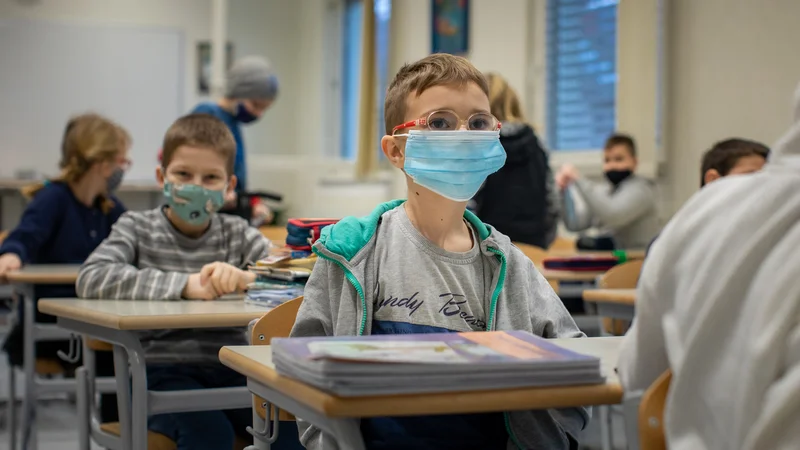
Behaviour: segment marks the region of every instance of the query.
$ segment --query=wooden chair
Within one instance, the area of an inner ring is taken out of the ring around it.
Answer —
[[[598,287],[606,289],[635,289],[643,264],[643,260],[634,260],[623,263],[612,268],[605,273],[599,280]],[[605,331],[613,335],[622,336],[630,325],[630,321],[605,318],[603,318],[603,326]]]
[[[550,251],[554,250],[563,251],[576,251],[576,241],[577,240],[561,236],[557,236],[553,243],[551,245],[548,250]]]
[[[638,426],[640,450],[667,450],[663,425],[664,421],[663,419],[665,406],[671,380],[671,371],[667,370],[654,382],[652,383],[642,396],[638,414]]]
[[[269,311],[260,319],[256,323],[252,330],[251,345],[270,345],[272,338],[288,337],[295,322],[296,317],[303,300],[302,296],[289,301]],[[264,405],[265,401],[259,397],[255,396],[255,408],[258,414],[262,419],[266,419],[267,417]],[[279,421],[295,421],[294,416],[283,410],[279,410]]]

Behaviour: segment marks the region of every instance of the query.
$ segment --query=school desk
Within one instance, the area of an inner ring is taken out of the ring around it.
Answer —
[[[557,344],[575,351],[600,357],[602,370],[606,378],[605,383],[594,385],[528,388],[448,393],[434,393],[360,397],[338,397],[299,381],[278,375],[272,362],[270,346],[226,346],[220,350],[220,359],[223,364],[248,377],[248,387],[252,393],[281,408],[312,423],[334,436],[342,449],[361,450],[365,449],[359,427],[360,418],[371,417],[469,413],[617,404],[622,401],[623,392],[614,370],[618,357],[620,338],[604,336],[604,338],[558,339]],[[254,425],[256,434],[264,436],[264,420]],[[255,443],[257,449],[269,449],[269,444],[257,438]]]
[[[636,298],[636,289],[596,289],[594,290],[585,290],[583,293],[583,301],[595,303],[597,307],[597,314],[600,316],[615,319],[628,320],[632,320],[634,316],[634,309]]]
[[[23,371],[25,379],[25,388],[22,412],[22,428],[24,432],[23,441],[28,444],[25,448],[37,449],[36,416],[35,411],[37,398],[41,394],[57,392],[74,392],[76,384],[74,379],[41,379],[36,376],[36,341],[70,340],[70,333],[53,324],[35,323],[35,307],[34,286],[46,284],[74,284],[78,275],[79,265],[28,265],[19,270],[8,273],[6,277],[17,297],[22,300],[23,322]],[[16,448],[16,413],[15,402],[9,402],[8,407],[10,448]],[[104,379],[99,382],[99,391],[104,392],[113,391],[113,380]],[[9,393],[16,392],[16,373],[12,369],[9,373]],[[12,322],[18,319],[15,314],[18,309],[15,305],[12,309]]]
[[[611,251],[584,251],[572,249],[553,249],[547,251],[548,257],[555,257],[564,258],[573,256],[578,257],[592,256],[601,257],[612,257],[617,256]],[[645,250],[620,250],[624,252],[628,260],[635,260],[644,259],[645,254]]]
[[[39,311],[58,317],[59,326],[83,335],[88,335],[114,344],[114,354],[117,395],[120,411],[121,438],[125,449],[147,450],[147,415],[171,412],[187,412],[248,407],[252,405],[252,398],[245,387],[206,389],[200,395],[195,391],[149,392],[147,387],[144,352],[137,332],[147,330],[231,327],[246,327],[249,322],[264,315],[270,309],[260,306],[247,304],[240,297],[236,300],[193,301],[94,300],[84,299],[44,299],[39,301]],[[88,448],[90,434],[99,444],[112,443],[118,438],[101,431],[98,421],[91,420],[90,407],[80,404],[78,421],[82,428],[79,432],[81,448]],[[87,387],[78,382],[78,400],[86,399]]]
[[[547,280],[553,282],[579,282],[592,283],[596,282],[597,278],[601,276],[606,272],[602,271],[581,271],[559,270],[545,269],[539,268],[539,270],[545,278]]]

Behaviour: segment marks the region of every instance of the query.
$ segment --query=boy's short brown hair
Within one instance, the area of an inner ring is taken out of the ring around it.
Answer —
[[[191,114],[182,117],[175,121],[167,131],[163,142],[161,163],[163,169],[167,168],[174,154],[179,147],[184,146],[207,148],[216,152],[226,160],[226,169],[229,176],[233,174],[236,150],[236,142],[231,132],[223,122],[212,115],[204,114]]]
[[[395,76],[388,88],[385,98],[384,114],[386,134],[392,134],[392,128],[405,122],[408,95],[414,93],[418,96],[429,88],[442,85],[463,87],[471,82],[476,84],[488,97],[489,93],[488,85],[484,75],[465,58],[448,54],[438,53],[428,56],[413,63],[403,65]]]
[[[604,150],[608,150],[615,146],[619,145],[623,145],[627,147],[629,152],[632,157],[636,158],[637,154],[635,141],[631,136],[624,134],[619,133],[615,133],[610,136],[606,141],[604,146]]]
[[[715,169],[722,176],[726,176],[736,165],[741,158],[749,156],[762,156],[765,160],[768,158],[770,151],[766,145],[756,141],[738,138],[731,138],[715,143],[704,155],[702,160],[701,175],[701,186],[705,186],[705,175],[708,170]]]

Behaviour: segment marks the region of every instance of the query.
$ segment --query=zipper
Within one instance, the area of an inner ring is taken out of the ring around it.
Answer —
[[[504,253],[498,249],[491,247],[486,248],[496,255],[501,264],[498,282],[492,295],[490,306],[490,313],[487,327],[487,331],[490,331],[494,329],[494,325],[495,313],[498,299],[501,292],[504,287],[505,278],[507,269],[507,261]],[[513,444],[520,450],[524,450],[524,448],[519,441],[513,431],[510,424],[509,413],[507,412],[503,412],[505,427],[508,434]]]
[[[498,249],[491,247],[486,248],[497,256],[501,263],[500,271],[497,284],[491,298],[489,318],[487,325],[487,331],[492,331],[494,328],[494,322],[497,303],[500,294],[504,287],[506,272],[506,258],[503,252]]]
[[[342,269],[347,279],[354,287],[358,293],[360,298],[362,309],[362,315],[358,331],[357,336],[362,336],[364,332],[366,323],[366,317],[367,313],[365,295],[362,286],[353,274],[339,261],[333,258],[329,257],[314,249],[314,253],[318,256],[335,264]]]

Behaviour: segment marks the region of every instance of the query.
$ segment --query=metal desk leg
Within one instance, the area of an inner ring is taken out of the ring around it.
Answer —
[[[9,450],[16,450],[17,425],[18,426],[16,418],[16,368],[9,364],[9,397],[7,407],[7,423],[9,434]]]
[[[642,395],[644,394],[644,391],[636,391],[632,392],[626,392],[623,398],[623,404],[625,428],[626,440],[628,450],[640,450],[639,434],[638,425],[639,409]]]
[[[254,396],[252,412],[253,418],[253,423],[252,428],[255,430],[265,430],[267,426],[267,420],[263,419],[258,415],[256,407],[256,400]],[[271,446],[270,442],[260,439],[256,436],[254,436],[254,442],[252,446],[248,446],[245,450],[270,450]]]
[[[36,406],[37,396],[36,390],[35,371],[36,356],[35,351],[35,319],[36,315],[35,300],[33,293],[33,286],[28,284],[18,286],[21,292],[24,308],[23,361],[23,365],[25,380],[25,394],[22,411],[22,434],[23,450],[37,450]]]
[[[76,384],[77,407],[78,445],[78,450],[90,450],[90,403],[91,401],[88,386],[87,371],[86,367],[78,367],[75,372]]]
[[[128,362],[127,355],[122,347],[115,345],[113,349],[115,377],[117,382],[117,392],[118,410],[120,425],[120,433],[123,450],[131,450],[132,446],[131,400],[131,393],[128,369]],[[138,394],[142,396],[147,394]]]

